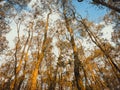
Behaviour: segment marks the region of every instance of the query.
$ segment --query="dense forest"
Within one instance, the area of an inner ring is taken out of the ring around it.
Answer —
[[[100,10],[106,9],[107,13],[102,17],[102,23],[97,23],[89,20],[89,17],[82,17],[81,13],[77,11],[74,4],[73,4],[75,0],[0,0],[0,90],[120,90],[120,0],[76,0],[79,5],[85,2],[90,4],[96,8]],[[104,28],[111,26],[113,31],[111,33],[109,29],[106,31],[110,33],[110,39],[104,38],[105,34],[104,33]]]

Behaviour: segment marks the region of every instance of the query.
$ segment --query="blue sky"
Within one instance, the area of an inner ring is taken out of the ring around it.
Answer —
[[[103,17],[107,12],[107,9],[105,8],[99,9],[97,6],[90,4],[91,3],[89,2],[93,0],[84,0],[83,2],[78,2],[78,0],[71,0],[73,1],[73,5],[74,5],[77,11],[80,15],[83,15],[81,16],[85,18],[86,17],[91,21],[93,21],[97,23],[101,22]],[[15,9],[19,12],[23,9],[26,10],[30,11],[30,8],[26,7],[28,6],[23,6],[16,4],[14,4]],[[9,0],[5,0],[7,1]]]
[[[82,17],[89,17],[87,18],[91,21],[98,22],[102,21],[102,17],[107,13],[107,9],[104,7],[105,8],[101,8],[101,9],[94,5],[90,4],[90,1],[92,0],[85,0],[82,2],[78,2],[77,0],[73,0],[73,6],[74,4],[77,11],[81,16],[82,14]]]

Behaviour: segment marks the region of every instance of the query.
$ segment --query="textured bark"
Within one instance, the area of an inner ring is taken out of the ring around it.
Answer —
[[[82,23],[86,31],[88,34],[93,43],[96,44],[96,46],[98,46],[100,49],[102,51],[105,57],[107,58],[109,63],[112,66],[112,70],[113,70],[117,78],[117,77],[119,82],[120,82],[120,76],[119,75],[120,74],[120,70],[119,67],[114,63],[113,59],[111,57],[106,51],[102,45],[100,40],[99,40],[100,39],[91,32],[91,31],[86,24],[84,21],[81,21],[82,24]],[[117,72],[119,72],[117,73]],[[119,74],[118,73],[119,73]]]
[[[77,48],[75,44],[74,36],[73,35],[73,31],[70,26],[66,16],[66,13],[64,13],[65,20],[66,26],[67,29],[70,34],[71,40],[70,41],[72,46],[74,57],[74,71],[75,79],[77,87],[78,90],[85,90],[85,88],[81,79],[80,76],[79,70],[82,65],[82,64],[79,59],[78,56]],[[65,9],[64,8],[64,10],[65,10]]]
[[[92,1],[98,4],[101,4],[102,5],[115,11],[120,13],[120,8],[112,5],[108,3],[104,2],[106,1],[100,0],[94,0]],[[114,3],[114,2],[113,1],[113,3]]]
[[[57,77],[58,65],[57,68],[56,68],[54,76],[50,82],[50,84],[48,88],[48,90],[55,90],[56,84],[56,79]]]
[[[102,47],[101,41],[100,41],[98,37],[97,37],[90,31],[88,27],[85,23],[86,22],[81,21],[81,22],[86,30],[89,36],[93,43],[95,43],[100,49],[104,54],[106,58],[107,58],[112,67],[114,72],[118,71],[120,74],[120,69],[119,68],[113,61],[111,57],[104,49],[104,47]],[[115,67],[116,70],[114,70]]]
[[[18,29],[18,40],[16,45],[15,58],[15,71],[14,69],[15,78],[11,83],[10,88],[11,86],[11,90],[15,89],[16,90],[17,88],[16,82],[17,83],[18,83],[17,80],[18,82],[17,77],[17,76],[21,69],[24,56],[25,56],[25,51],[26,47],[30,40],[30,42],[31,42],[33,34],[33,32],[31,38],[30,37],[30,31],[29,29],[28,36],[28,37],[25,43],[24,48],[22,52],[22,55],[19,61],[19,63],[17,60],[17,54],[18,50],[19,46],[18,48],[20,40],[19,37],[19,30],[20,26]],[[27,51],[26,53],[28,53],[29,47]],[[18,65],[17,67],[17,62],[18,64]],[[18,84],[18,86],[19,86],[19,85]]]
[[[50,8],[49,6],[49,8],[50,12],[48,13],[47,18],[46,24],[44,38],[43,43],[40,54],[38,50],[38,58],[35,64],[35,67],[32,73],[30,79],[32,80],[30,81],[31,85],[30,90],[36,90],[37,80],[37,79],[39,68],[40,65],[42,60],[43,60],[44,56],[44,52],[46,48],[47,44],[46,46],[47,42],[47,34],[49,22],[49,17],[52,12]]]
[[[18,35],[18,40],[16,44],[14,56],[15,58],[14,71],[15,78],[14,79],[11,83],[10,86],[10,90],[16,90],[17,76],[17,69],[20,67],[17,67],[18,60],[17,57],[18,50],[20,41],[20,36],[19,38],[20,34],[19,36],[21,21],[20,23],[16,23],[17,25],[17,35],[18,33],[17,37]],[[21,59],[20,62],[19,60],[20,64],[22,63]]]

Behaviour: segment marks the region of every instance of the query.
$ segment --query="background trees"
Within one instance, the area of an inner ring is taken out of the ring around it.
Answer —
[[[0,12],[1,20],[1,29],[0,27],[1,34],[0,38],[4,37],[1,43],[5,44],[5,47],[1,46],[1,58],[6,61],[1,65],[0,70],[0,89],[3,90],[96,90],[111,89],[119,90],[120,86],[120,77],[119,46],[119,33],[115,33],[119,31],[119,11],[115,10],[109,6],[110,0],[106,1],[98,0],[92,0],[97,4],[106,3],[105,6],[111,9],[104,19],[106,23],[97,25],[93,22],[91,22],[86,18],[82,18],[80,14],[77,14],[71,0],[35,0],[37,1],[31,0],[21,0],[23,1],[15,0],[8,0],[4,2],[2,0],[0,5],[2,8]],[[110,24],[110,22],[114,24],[114,30],[112,33],[112,37],[113,43],[109,40],[105,40],[102,36],[102,31],[106,24]],[[7,33],[13,26],[14,24],[14,31],[16,35],[14,41],[14,47],[6,48],[6,42],[5,35],[2,33]],[[87,47],[88,44],[91,48]],[[119,9],[117,6],[114,7]],[[87,43],[87,45],[84,44]]]

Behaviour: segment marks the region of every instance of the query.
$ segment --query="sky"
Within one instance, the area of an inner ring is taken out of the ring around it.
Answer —
[[[85,1],[84,2],[80,2],[80,3],[76,1],[78,0],[73,0],[73,4],[74,4],[76,9],[78,13],[82,15],[84,17],[86,17],[87,16],[90,21],[93,21],[98,23],[99,21],[99,24],[102,20],[102,18],[99,18],[103,16],[108,12],[104,9],[99,9],[93,5],[92,5]],[[6,39],[7,38],[9,42],[9,45],[12,49],[14,46],[14,37],[15,37],[17,32],[13,29],[15,29],[17,28],[13,26],[17,26],[13,23],[11,23],[12,31],[6,35]],[[113,30],[110,24],[109,27],[108,25],[105,29],[104,27],[104,31],[107,31],[105,33],[105,37],[103,37],[108,39],[109,41],[111,37],[110,34],[111,36],[110,31],[108,34],[107,30],[109,29],[111,32]],[[86,43],[86,42],[83,43],[87,46],[85,47],[91,47],[90,44]],[[16,5],[16,7],[15,5],[16,9],[21,9],[20,6]],[[24,10],[29,11],[28,8],[24,7],[26,8],[23,8]],[[51,18],[53,19],[54,18],[55,20],[55,13]],[[2,59],[2,57],[0,57],[0,62]],[[21,33],[23,33],[22,31]]]
[[[108,10],[104,7],[105,8],[100,8],[96,6],[91,4],[90,1],[92,0],[85,0],[82,2],[78,2],[77,0],[73,0],[73,4],[75,7],[78,14],[79,12],[79,14],[83,16],[81,17],[86,17],[91,21],[93,21],[97,23],[102,21],[103,16],[107,13]]]
[[[95,21],[93,22],[98,23],[102,22],[102,18],[107,12],[107,10],[105,9],[99,9],[98,7],[91,4],[89,3],[91,2],[88,2],[92,0],[84,0],[83,2],[78,2],[77,0],[73,0],[73,4],[75,7],[77,11],[81,16],[82,14],[82,17],[86,18],[84,17],[89,17],[87,18],[91,21]],[[12,39],[12,42],[14,38],[13,35],[16,36],[15,32],[16,33],[15,31],[11,31],[7,36],[8,40],[11,41]],[[15,8],[19,10],[18,11],[22,8],[17,4],[16,3]],[[29,6],[27,7],[21,9],[23,9],[27,11],[30,11],[28,10]],[[52,20],[55,18],[56,14],[54,14],[52,18],[51,16]],[[13,43],[9,43],[10,45],[10,46],[14,47]],[[13,26],[15,26],[12,22],[12,26],[11,24],[12,28],[16,28]],[[12,34],[12,37],[9,37],[10,34]],[[105,35],[111,35],[109,34],[111,33],[107,34]]]
[[[78,0],[72,0],[74,6],[75,6],[77,13],[80,13],[78,14],[82,15],[82,17],[86,18],[86,17],[91,21],[93,21],[97,23],[101,22],[103,17],[107,12],[107,9],[105,7],[100,9],[101,8],[99,8],[96,6],[91,4],[91,3],[89,2],[93,0],[83,0],[82,2],[78,2]],[[22,6],[18,4],[14,4],[15,9],[19,12],[23,9],[27,11],[31,10],[28,8],[30,7],[25,6]],[[9,0],[5,0],[7,1]]]

